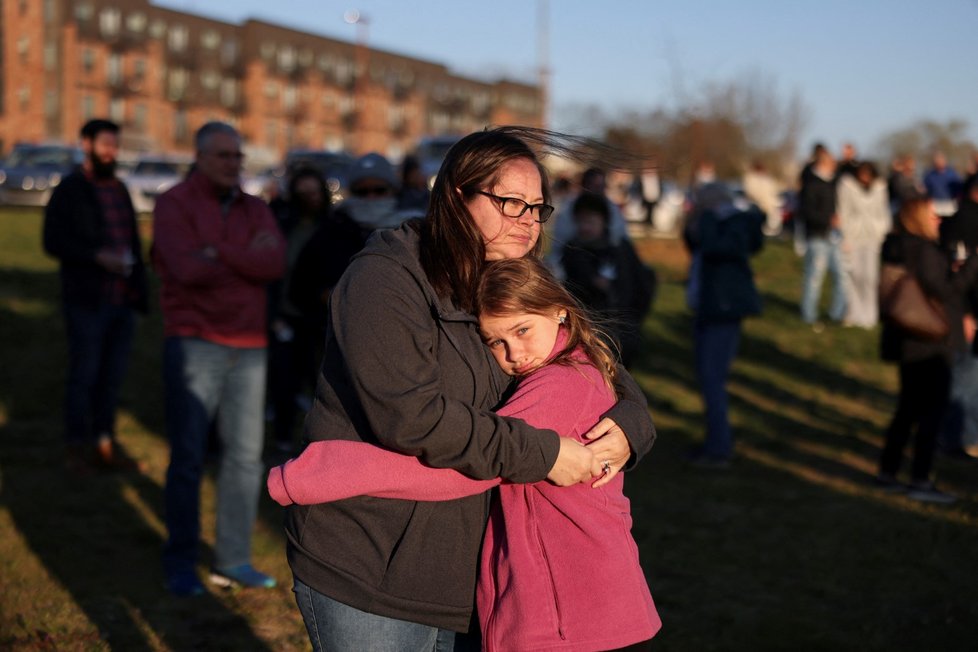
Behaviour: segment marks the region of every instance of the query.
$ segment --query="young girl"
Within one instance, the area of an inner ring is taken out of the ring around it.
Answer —
[[[361,495],[416,500],[449,500],[499,487],[485,534],[477,592],[478,609],[484,650],[610,650],[648,641],[661,627],[630,532],[632,522],[621,474],[608,474],[609,463],[603,463],[604,474],[592,485],[582,484],[561,488],[546,482],[515,484],[497,480],[475,481],[453,470],[424,467],[417,459],[357,441],[316,441],[298,457],[269,472],[268,491],[282,505],[327,502]],[[495,261],[488,266],[477,289],[477,306],[483,339],[501,368],[519,379],[518,388],[498,414],[521,418],[534,427],[551,429],[586,444],[581,435],[617,400],[612,387],[616,367],[610,350],[601,340],[577,303],[538,260],[527,257]]]

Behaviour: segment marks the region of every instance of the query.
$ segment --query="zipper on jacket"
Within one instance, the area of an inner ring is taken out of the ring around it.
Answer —
[[[534,513],[532,519],[534,526],[534,532],[536,537],[545,563],[547,576],[550,586],[552,600],[555,610],[557,623],[557,632],[562,641],[567,639],[563,631],[562,618],[562,611],[560,605],[560,601],[553,576],[551,563],[537,525],[537,520]],[[527,498],[530,498],[529,504],[535,513],[535,508],[532,503],[532,497],[528,495]]]

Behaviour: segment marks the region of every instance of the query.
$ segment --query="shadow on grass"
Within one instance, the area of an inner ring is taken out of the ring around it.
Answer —
[[[118,649],[157,649],[161,643],[174,650],[200,646],[200,641],[223,641],[231,649],[268,649],[244,618],[234,613],[212,594],[184,600],[171,598],[164,590],[160,558],[162,489],[150,478],[137,473],[79,476],[64,472],[61,409],[66,357],[62,321],[57,302],[59,283],[56,273],[33,273],[0,269],[0,336],[5,362],[0,373],[0,403],[7,408],[6,421],[0,429],[0,465],[3,481],[0,498],[28,547],[98,631],[98,637]],[[149,362],[145,341],[152,333],[142,332],[134,353],[122,396],[123,407],[131,407],[147,432],[160,435],[158,401],[144,400],[157,390],[149,375],[159,375]],[[67,642],[80,632],[45,632],[47,622],[33,620],[28,603],[20,617],[28,639]],[[37,595],[37,588],[51,584],[39,581],[36,586],[24,586],[24,594],[46,602],[55,596]],[[10,310],[5,303],[15,297],[23,309]]]

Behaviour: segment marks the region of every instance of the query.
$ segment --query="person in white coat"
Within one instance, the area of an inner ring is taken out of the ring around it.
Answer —
[[[872,163],[864,162],[858,165],[855,175],[843,175],[838,179],[837,196],[837,212],[843,237],[843,250],[846,272],[847,313],[845,324],[869,329],[878,323],[878,290],[881,244],[892,226],[886,182],[880,179]]]

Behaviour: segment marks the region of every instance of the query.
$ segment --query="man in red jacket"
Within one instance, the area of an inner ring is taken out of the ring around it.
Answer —
[[[222,451],[217,480],[217,519],[212,582],[222,586],[273,587],[276,580],[252,568],[250,542],[264,469],[261,457],[264,435],[263,413],[266,370],[266,284],[284,275],[285,243],[265,202],[240,191],[239,182],[243,159],[240,134],[226,123],[210,122],[197,131],[195,168],[185,180],[158,198],[155,206],[153,263],[162,281],[160,297],[164,323],[164,381],[166,392],[166,427],[172,453],[165,486],[165,516],[169,537],[164,549],[164,567],[168,590],[175,595],[200,595],[204,590],[195,570],[199,540],[199,495],[208,430],[216,416]]]

